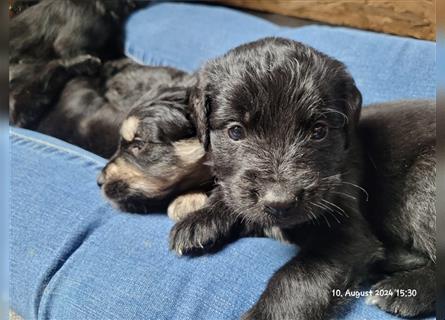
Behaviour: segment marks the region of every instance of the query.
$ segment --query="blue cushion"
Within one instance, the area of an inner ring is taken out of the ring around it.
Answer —
[[[172,224],[165,214],[142,215],[124,214],[116,211],[103,199],[95,183],[95,177],[106,161],[88,152],[51,137],[23,129],[12,129],[10,134],[12,171],[11,184],[10,271],[10,291],[11,307],[26,319],[174,319],[181,320],[210,319],[215,320],[238,319],[259,297],[273,273],[297,252],[295,247],[265,238],[247,238],[238,240],[217,254],[193,258],[177,256],[168,250],[167,237]],[[360,319],[401,319],[389,315],[375,307],[367,306],[362,298],[351,305],[351,310],[337,318],[349,320]]]
[[[431,42],[345,28],[313,25],[299,28],[291,28],[279,27],[262,19],[233,10],[214,6],[164,3],[155,5],[135,13],[127,22],[126,52],[129,57],[146,64],[169,65],[188,71],[194,71],[207,60],[215,57],[240,44],[268,36],[280,36],[303,42],[346,63],[364,97],[364,104],[393,100],[411,98],[434,98],[436,93],[436,82],[435,43]]]
[[[85,151],[52,138],[28,131],[15,129],[11,133],[11,151],[12,173],[11,181],[10,274],[11,307],[27,319],[230,319],[236,319],[256,301],[273,273],[296,253],[296,248],[268,239],[242,239],[230,245],[220,253],[196,258],[178,257],[167,250],[167,237],[172,224],[164,214],[144,216],[119,213],[103,200],[95,183],[95,176],[106,161]],[[435,97],[434,67],[434,43],[339,28],[312,26],[297,29],[281,28],[260,19],[232,10],[211,6],[184,4],[159,4],[137,12],[128,20],[126,50],[128,55],[143,63],[174,66],[192,72],[208,58],[214,57],[241,43],[270,35],[283,36],[305,42],[347,63],[365,97],[365,102],[371,102],[414,97]],[[366,304],[360,298],[342,319],[398,319]]]

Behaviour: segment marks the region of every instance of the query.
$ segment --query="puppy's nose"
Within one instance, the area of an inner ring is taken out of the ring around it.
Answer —
[[[285,214],[295,205],[296,201],[296,197],[293,192],[289,192],[288,188],[279,184],[275,184],[270,186],[268,190],[264,195],[262,201],[266,212],[274,216],[281,216]]]
[[[269,214],[277,217],[285,215],[294,205],[296,201],[288,201],[286,202],[275,202],[265,203],[265,211]]]
[[[101,185],[103,185],[105,181],[104,174],[102,173],[101,172],[98,176],[96,181],[99,188],[103,186]]]

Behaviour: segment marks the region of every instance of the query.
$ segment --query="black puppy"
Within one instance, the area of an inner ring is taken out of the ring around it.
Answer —
[[[370,194],[370,201],[368,205],[367,216],[375,232],[384,244],[386,251],[386,259],[380,262],[376,271],[385,276],[373,286],[373,290],[394,291],[394,295],[370,296],[367,301],[387,311],[403,316],[414,316],[433,312],[436,299],[436,277],[435,273],[436,251],[436,210],[435,206],[436,186],[436,162],[435,158],[436,142],[436,110],[434,101],[403,101],[395,103],[371,106],[364,108],[359,127],[368,161],[366,169],[366,188]]]
[[[11,124],[20,127],[31,129],[36,129],[42,119],[57,102],[60,94],[68,81],[74,77],[83,76],[92,76],[97,74],[101,67],[101,62],[98,58],[88,55],[83,55],[70,59],[56,59],[48,62],[44,61],[28,63],[11,64],[9,68],[9,116]]]
[[[436,174],[435,151],[435,101],[420,101],[412,100],[368,106],[363,109],[358,126],[359,133],[365,150],[364,165],[365,176],[364,185],[369,192],[369,199],[364,212],[375,233],[384,244],[386,256],[375,264],[369,278],[376,282],[372,288],[372,295],[368,295],[367,302],[378,306],[388,312],[406,317],[428,314],[433,312],[436,299],[435,288],[436,279],[435,272],[436,255],[435,234],[436,217],[435,202],[435,178]],[[206,194],[188,194],[177,198],[169,207],[169,215],[177,214],[182,218],[203,207],[206,202]],[[280,238],[280,232],[265,229],[266,235]],[[349,194],[343,193],[343,197],[350,198]]]
[[[182,255],[210,250],[235,237],[260,233],[271,234],[301,246],[301,251],[297,256],[276,272],[260,299],[245,316],[246,319],[325,319],[341,299],[332,294],[334,288],[343,291],[358,285],[368,272],[369,265],[382,256],[381,245],[371,231],[361,212],[363,203],[362,174],[363,161],[356,131],[361,107],[361,95],[343,64],[297,42],[278,38],[268,38],[235,48],[222,57],[207,63],[199,73],[199,82],[192,101],[195,109],[198,135],[207,149],[218,185],[212,192],[205,207],[178,222],[171,231],[170,247]]]
[[[22,61],[49,60],[61,58],[72,58],[84,54],[90,54],[105,58],[115,58],[122,55],[122,30],[125,18],[136,7],[132,0],[99,0],[95,1],[75,0],[44,0],[28,8],[11,20],[10,29],[10,63],[16,63]]]
[[[383,259],[382,247],[364,216],[365,202],[369,196],[364,188],[366,165],[357,129],[361,106],[361,96],[343,64],[297,42],[276,38],[269,38],[241,46],[206,64],[199,73],[199,82],[192,100],[199,137],[208,151],[217,185],[203,208],[190,214],[173,227],[170,237],[170,247],[182,255],[209,251],[239,236],[266,234],[295,243],[302,249],[297,256],[276,272],[259,300],[245,316],[246,319],[325,319],[345,299],[332,294],[338,290],[344,294],[346,289],[356,287],[367,275],[370,266]],[[377,284],[375,288],[387,288],[401,283],[403,276],[411,277],[403,288],[432,275],[433,267],[432,243],[426,234],[433,234],[432,217],[421,225],[418,208],[409,203],[411,220],[406,228],[394,226],[380,230],[399,233],[399,248],[410,249],[410,240],[419,241],[420,254],[416,256],[416,269],[407,273],[402,272]],[[432,310],[431,281],[416,287],[423,292],[412,301],[421,302],[421,306],[401,307],[404,299],[385,296],[369,299],[386,310],[403,315],[414,315]],[[429,185],[427,201],[429,208],[425,215],[432,216],[433,188]],[[408,230],[419,232],[421,236],[406,239]],[[397,270],[408,269],[406,256]],[[399,196],[399,204],[411,202]],[[412,178],[416,182],[417,169],[413,169]],[[424,192],[418,190],[411,192],[417,197]],[[424,167],[431,174],[431,162]]]

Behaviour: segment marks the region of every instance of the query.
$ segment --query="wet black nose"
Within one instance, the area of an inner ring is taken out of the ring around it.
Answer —
[[[292,207],[294,206],[295,202],[296,201],[288,201],[284,202],[275,202],[265,203],[264,206],[265,206],[265,210],[267,213],[276,217],[282,216],[289,212]]]
[[[98,176],[96,181],[99,188],[102,187],[103,183],[104,185],[104,179],[105,181],[103,173],[100,173]]]

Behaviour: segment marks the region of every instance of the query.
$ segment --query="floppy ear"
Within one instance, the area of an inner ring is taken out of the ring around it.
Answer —
[[[351,135],[355,134],[355,130],[357,127],[360,117],[362,105],[362,97],[361,93],[356,86],[354,80],[350,79],[347,84],[345,90],[345,110],[348,117],[348,121],[345,129],[347,138],[345,146],[346,150],[349,146],[349,142]]]
[[[210,128],[209,124],[210,108],[210,99],[206,93],[206,90],[198,84],[197,86],[192,89],[190,96],[190,102],[196,127],[198,137],[201,143],[203,144],[205,151],[208,151],[210,147]]]
[[[361,93],[356,86],[353,80],[349,85],[346,93],[348,105],[346,107],[350,110],[347,110],[350,117],[351,123],[352,121],[353,126],[356,126],[360,118],[360,116],[362,105],[362,95]]]

